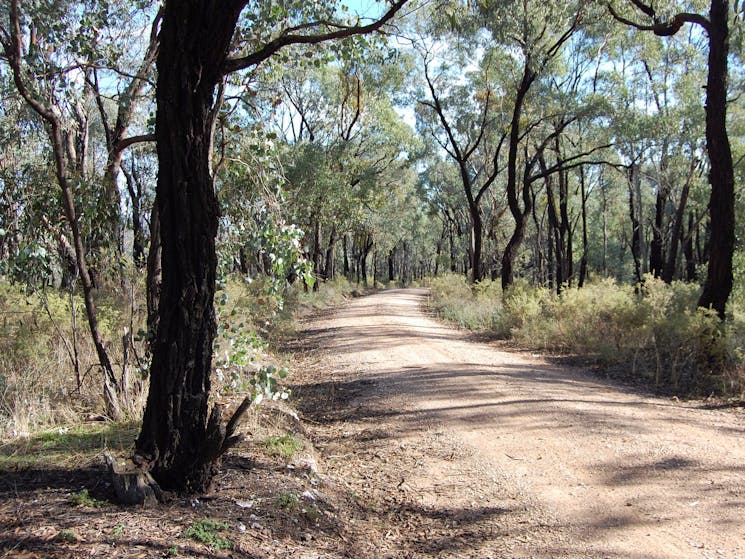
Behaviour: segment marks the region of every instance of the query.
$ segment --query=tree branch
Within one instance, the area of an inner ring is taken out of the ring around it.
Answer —
[[[586,160],[584,158],[600,150],[613,147],[613,144],[607,144],[598,146],[579,154],[577,154],[554,165],[546,168],[539,173],[530,175],[529,180],[531,182],[544,178],[555,173],[569,170],[586,165],[601,165],[605,164],[615,166],[613,163],[603,160]]]
[[[643,31],[651,31],[660,36],[671,36],[676,34],[685,23],[692,23],[700,25],[708,34],[710,27],[710,22],[707,18],[699,14],[686,12],[675,15],[670,22],[659,22],[654,11],[649,14],[654,20],[654,24],[642,24],[631,20],[621,15],[613,8],[612,4],[608,3],[608,9],[614,19],[624,24]],[[639,1],[631,0],[635,5],[639,6]]]
[[[368,25],[343,28],[323,33],[308,35],[283,34],[266,44],[258,50],[244,57],[229,59],[225,61],[222,70],[223,75],[258,65],[286,46],[297,44],[316,44],[332,40],[346,38],[357,35],[370,33],[378,30],[386,23],[391,20],[400,9],[405,5],[408,0],[398,0],[381,18]]]
[[[149,134],[146,134],[134,136],[120,140],[117,145],[117,151],[123,152],[127,148],[133,145],[138,143],[151,142],[156,140],[156,136],[153,132]]]

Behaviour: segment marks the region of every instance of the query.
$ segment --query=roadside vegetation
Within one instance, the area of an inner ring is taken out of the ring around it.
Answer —
[[[431,304],[440,316],[465,328],[508,340],[522,348],[578,357],[598,364],[627,378],[643,381],[663,391],[691,395],[717,395],[742,398],[745,393],[745,307],[738,296],[730,304],[731,319],[723,324],[714,312],[698,307],[699,286],[682,282],[666,283],[647,274],[639,285],[621,284],[613,279],[595,279],[582,288],[567,286],[558,294],[546,288],[531,286],[527,281],[518,281],[505,293],[495,282],[485,280],[473,286],[461,275],[448,274],[431,280]]]
[[[69,461],[65,456],[93,458],[104,450],[127,451],[135,439],[147,392],[149,359],[145,309],[136,303],[143,298],[144,286],[133,285],[127,290],[99,290],[96,300],[101,331],[107,339],[122,341],[113,353],[116,370],[121,371],[124,362],[128,396],[125,419],[112,424],[104,414],[100,376],[96,374],[97,356],[88,336],[81,329],[83,303],[79,295],[63,289],[31,290],[0,280],[0,440],[10,441],[0,450],[0,468]],[[323,283],[317,290],[286,286],[278,290],[261,280],[248,282],[239,277],[233,276],[221,283],[217,293],[218,333],[215,343],[213,398],[223,401],[253,393],[255,397],[281,400],[290,396],[283,388],[288,363],[276,353],[277,345],[294,332],[294,316],[318,311],[342,304],[348,298],[362,293],[362,288],[342,277]],[[290,435],[281,434],[272,439],[284,452],[298,444]]]

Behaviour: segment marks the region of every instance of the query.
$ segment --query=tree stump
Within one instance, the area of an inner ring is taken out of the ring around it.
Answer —
[[[125,505],[153,505],[163,501],[163,492],[151,475],[128,459],[117,459],[105,451],[104,456],[111,474],[113,486],[119,503]]]

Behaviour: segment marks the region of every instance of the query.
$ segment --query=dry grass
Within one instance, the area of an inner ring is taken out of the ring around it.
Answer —
[[[638,290],[629,285],[620,285],[609,279],[593,282],[582,289],[565,288],[560,296],[542,288],[519,281],[504,294],[489,282],[475,286],[468,285],[462,276],[448,275],[431,281],[433,306],[443,317],[469,329],[489,332],[496,336],[511,339],[522,347],[574,355],[593,360],[606,366],[623,367],[630,376],[644,379],[658,387],[682,393],[724,394],[742,397],[745,386],[745,312],[733,303],[733,318],[722,326],[714,314],[697,308],[698,286],[679,282],[669,285],[649,276]]]
[[[46,290],[27,294],[19,287],[0,281],[0,393],[0,437],[28,435],[46,427],[82,421],[103,414],[102,387],[102,374],[91,338],[80,296],[64,291]],[[98,293],[96,302],[101,333],[117,374],[122,375],[124,364],[124,336],[131,333],[134,339],[144,325],[144,311],[138,302],[142,298],[137,289],[133,288],[127,292]],[[128,390],[131,398],[122,405],[129,418],[139,417],[145,388],[140,370],[146,369],[144,339],[130,345],[126,366],[130,380]]]

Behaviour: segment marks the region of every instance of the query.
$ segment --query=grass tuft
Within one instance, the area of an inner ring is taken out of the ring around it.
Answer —
[[[82,489],[80,492],[69,494],[69,501],[73,506],[96,508],[104,505],[107,502],[95,498],[90,495],[87,489]]]
[[[261,443],[268,456],[280,456],[286,459],[292,458],[296,454],[301,451],[304,447],[303,443],[291,434],[287,434],[279,436],[269,436]]]
[[[275,500],[275,504],[280,508],[287,510],[293,510],[299,506],[300,500],[299,496],[294,492],[285,492],[278,494]]]
[[[207,545],[214,550],[232,549],[235,545],[231,540],[220,535],[219,532],[223,531],[228,529],[228,523],[207,519],[204,519],[193,522],[184,533],[184,536]]]

